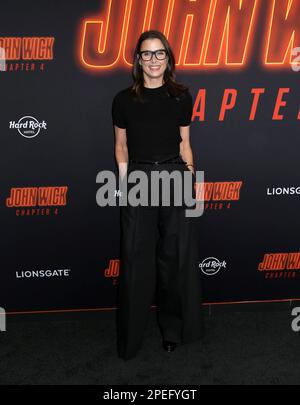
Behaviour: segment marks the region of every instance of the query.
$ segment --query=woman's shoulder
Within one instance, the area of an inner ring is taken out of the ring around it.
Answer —
[[[189,87],[185,87],[182,91],[181,90],[180,97],[184,98],[188,98],[192,97],[191,94]]]
[[[178,92],[176,97],[175,97],[177,101],[182,103],[189,102],[192,100],[192,96],[190,91],[188,87],[185,87]]]
[[[170,96],[178,100],[181,99],[187,98],[191,96],[190,91],[188,86],[180,82],[172,81],[174,80],[169,80],[167,84],[167,89]]]
[[[120,90],[115,94],[114,99],[121,100],[125,100],[129,97],[131,96],[131,86],[129,86]]]

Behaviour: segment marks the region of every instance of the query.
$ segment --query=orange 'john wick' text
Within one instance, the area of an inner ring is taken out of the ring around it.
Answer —
[[[300,0],[148,0],[106,0],[101,2],[102,9],[98,14],[84,19],[81,24],[76,45],[80,63],[83,68],[91,70],[110,70],[116,67],[131,67],[134,47],[139,34],[148,29],[156,29],[164,33],[170,42],[174,53],[177,66],[185,70],[209,69],[223,67],[232,69],[246,66],[254,58],[259,58],[258,63],[265,67],[272,68],[289,68],[293,65],[300,66],[300,58],[294,58],[293,49],[300,46]],[[252,47],[256,40],[260,48],[254,52]],[[265,20],[262,24],[261,20],[262,14]]]

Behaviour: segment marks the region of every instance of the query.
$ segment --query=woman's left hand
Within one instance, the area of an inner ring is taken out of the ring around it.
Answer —
[[[193,166],[187,166],[187,167],[193,174],[195,177],[195,170]]]

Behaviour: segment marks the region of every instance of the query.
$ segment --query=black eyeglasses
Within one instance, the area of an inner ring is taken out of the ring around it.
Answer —
[[[164,49],[159,49],[155,51],[143,51],[139,52],[143,61],[150,61],[152,58],[155,53],[155,57],[159,60],[164,60],[167,56],[167,51]]]

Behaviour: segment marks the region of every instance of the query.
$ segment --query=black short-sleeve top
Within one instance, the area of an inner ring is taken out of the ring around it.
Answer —
[[[129,87],[118,92],[113,99],[112,106],[112,116],[113,124],[121,128],[126,128],[127,143],[129,158],[137,159],[158,160],[178,155],[181,139],[179,126],[186,126],[190,125],[192,116],[193,104],[192,97],[188,89],[182,92],[179,96],[175,97],[170,96],[167,91],[167,82],[161,86],[154,88],[143,87],[145,102],[143,103],[134,99]]]

